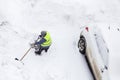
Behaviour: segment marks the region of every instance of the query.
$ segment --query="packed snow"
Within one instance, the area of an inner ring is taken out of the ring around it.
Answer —
[[[119,70],[120,64],[119,60],[120,56],[119,54],[120,52],[119,48],[120,48],[119,42],[120,40],[119,34],[120,36],[120,5],[120,1],[118,0],[64,0],[0,0],[0,80],[93,80],[93,78],[91,74],[83,56],[79,52],[78,47],[77,49],[77,44],[81,30],[82,27],[85,26],[94,25],[100,28],[103,34],[103,36],[108,45],[109,51],[110,51],[109,70],[110,79],[113,80],[119,80],[120,68]],[[52,44],[48,52],[49,53],[42,52],[42,56],[36,56],[34,53],[34,49],[31,49],[29,53],[25,57],[22,61],[22,62],[14,60],[14,58],[16,58],[20,59],[30,47],[29,44],[35,40],[39,34],[40,34],[41,30],[46,30],[50,32],[52,39]]]

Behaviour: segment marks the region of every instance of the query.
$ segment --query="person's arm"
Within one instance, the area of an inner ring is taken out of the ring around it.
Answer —
[[[43,37],[40,41],[35,43],[35,45],[44,43],[46,41]]]

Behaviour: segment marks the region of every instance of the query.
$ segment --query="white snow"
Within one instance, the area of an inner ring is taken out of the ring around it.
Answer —
[[[0,80],[93,80],[93,79],[88,68],[83,56],[79,53],[77,46],[77,44],[82,26],[88,25],[86,26],[92,25],[90,24],[96,25],[101,28],[102,31],[105,39],[108,45],[108,47],[110,51],[109,71],[111,80],[119,80],[120,68],[119,70],[120,64],[119,60],[120,56],[119,54],[120,52],[119,47],[120,47],[119,43],[120,39],[119,34],[120,36],[120,31],[118,30],[120,25],[120,14],[120,1],[118,0],[64,0],[0,0]],[[24,65],[23,66],[22,62],[16,61],[13,59],[16,57],[20,59],[29,48],[29,43],[34,41],[40,33],[41,30],[46,30],[50,32],[53,41],[48,53],[43,52],[41,56],[36,56],[34,53],[34,49],[32,49],[29,53],[23,60]]]

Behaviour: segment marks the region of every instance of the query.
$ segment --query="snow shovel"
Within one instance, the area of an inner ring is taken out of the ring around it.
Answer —
[[[31,44],[31,46],[21,58],[20,60],[17,58],[15,58],[15,60],[20,61],[24,60],[23,59],[28,53],[31,49],[32,48],[34,47],[34,44]],[[37,40],[41,38],[38,37],[36,41],[39,41]]]
[[[14,59],[17,60],[22,61],[23,59],[28,53],[31,49],[33,47],[30,47],[27,51],[21,58],[20,60],[17,58]]]

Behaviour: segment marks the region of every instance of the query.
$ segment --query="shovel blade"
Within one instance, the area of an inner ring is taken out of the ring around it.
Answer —
[[[18,61],[20,59],[16,58],[14,59]]]

